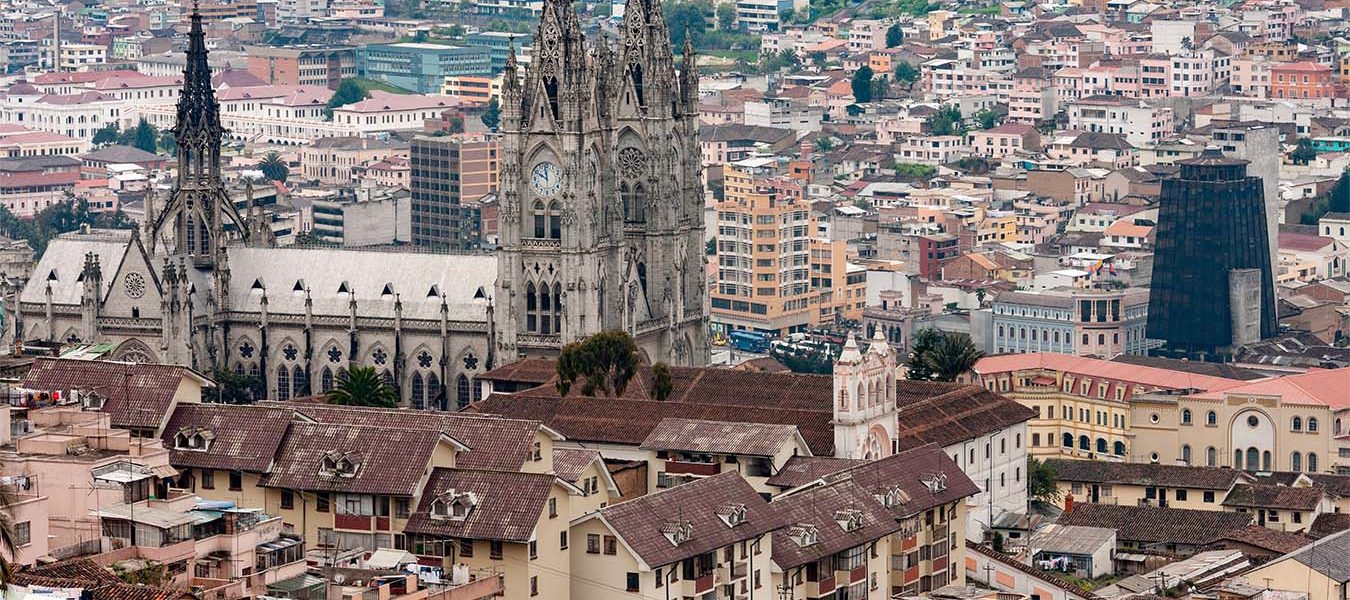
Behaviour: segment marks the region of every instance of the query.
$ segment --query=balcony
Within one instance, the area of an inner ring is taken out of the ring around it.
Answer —
[[[527,348],[552,348],[561,345],[561,336],[556,334],[551,335],[537,334],[526,334],[522,333],[517,335],[517,341],[519,346]]]
[[[720,474],[721,467],[721,463],[686,462],[675,460],[666,460],[665,471],[670,474],[685,474],[703,476],[710,476]]]
[[[694,582],[695,594],[702,594],[711,590],[714,585],[714,573],[709,573],[695,580]]]
[[[334,514],[334,529],[362,531],[372,531],[372,516],[364,515]]]

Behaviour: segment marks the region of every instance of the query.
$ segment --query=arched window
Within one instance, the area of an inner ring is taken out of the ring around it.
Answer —
[[[1260,454],[1258,449],[1254,447],[1249,447],[1246,452],[1245,462],[1247,470],[1254,471],[1260,469]]]
[[[1317,418],[1313,417],[1309,417],[1307,420],[1307,432],[1312,433],[1317,433],[1319,426]]]
[[[642,68],[638,63],[630,63],[629,67],[630,77],[636,97],[636,103],[640,106],[645,106],[645,95]]]
[[[433,372],[426,377],[428,406],[433,406],[442,410],[446,410],[447,408],[444,403],[444,395],[438,378]]]
[[[411,401],[414,409],[421,409],[425,408],[425,390],[422,375],[419,373],[413,373],[410,384]]]
[[[1234,449],[1234,459],[1233,468],[1238,469],[1242,469],[1243,467],[1242,463],[1243,453],[1240,449]]]
[[[1211,446],[1206,449],[1206,466],[1212,467],[1217,466],[1217,451],[1215,447]]]
[[[547,212],[548,228],[548,239],[560,240],[561,236],[560,232],[561,212],[557,201],[553,201],[549,203]]]
[[[645,189],[643,185],[639,183],[635,184],[630,188],[627,183],[621,183],[620,188],[620,194],[624,209],[625,221],[635,223],[640,223],[645,222]]]
[[[334,379],[332,371],[329,367],[324,367],[321,373],[321,384],[320,388],[323,393],[326,393],[333,389],[334,385]]]
[[[470,386],[468,378],[464,374],[460,374],[457,378],[456,385],[458,406],[462,409],[468,405],[470,401]]]
[[[562,324],[562,289],[560,283],[555,283],[553,287],[553,322],[554,330],[560,333]]]
[[[1097,453],[1102,454],[1107,453],[1108,449],[1108,441],[1104,438],[1098,438],[1096,442],[1096,449]]]
[[[552,312],[553,312],[550,287],[546,284],[542,284],[539,288],[539,333],[546,335],[553,333],[552,324]]]
[[[1122,441],[1115,441],[1114,444],[1114,454],[1117,456],[1124,456],[1126,453],[1126,444]]]
[[[1073,448],[1073,436],[1069,433],[1064,433],[1062,443],[1063,447],[1069,448]]]
[[[526,330],[530,332],[538,332],[538,300],[534,283],[530,281],[526,288]]]
[[[1297,472],[1302,471],[1302,456],[1300,452],[1296,451],[1291,454],[1291,463],[1290,467],[1292,471]]]
[[[1272,455],[1270,451],[1264,451],[1262,454],[1262,471],[1270,471],[1272,462]]]
[[[290,368],[283,365],[278,368],[277,375],[277,396],[279,400],[287,400],[291,398],[290,383]]]
[[[381,378],[386,385],[392,388],[396,387],[394,378],[392,372],[388,369],[384,369],[381,373]]]
[[[1217,426],[1217,414],[1214,410],[1209,410],[1206,415],[1206,424],[1210,426]]]
[[[293,369],[293,384],[294,392],[296,396],[306,393],[307,383],[307,377],[302,368],[297,364]]]
[[[636,269],[642,293],[644,298],[648,298],[648,286],[647,271],[644,263],[640,262],[636,265]]]
[[[1307,468],[1308,472],[1313,473],[1318,473],[1318,454],[1309,452],[1307,455]]]
[[[1085,451],[1089,451],[1091,448],[1091,444],[1090,439],[1087,435],[1083,435],[1079,437],[1079,449]]]
[[[1192,411],[1189,409],[1183,409],[1181,412],[1181,420],[1182,424],[1188,425],[1192,424]]]
[[[1181,459],[1183,463],[1187,465],[1191,465],[1192,457],[1192,453],[1191,446],[1187,444],[1181,447]]]
[[[1302,418],[1295,416],[1292,420],[1292,430],[1296,432],[1302,431]]]

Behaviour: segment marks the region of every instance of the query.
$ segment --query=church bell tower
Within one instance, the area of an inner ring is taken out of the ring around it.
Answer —
[[[522,356],[555,355],[563,345],[605,330],[621,329],[633,335],[648,362],[703,366],[708,360],[704,303],[703,188],[699,170],[697,69],[691,46],[685,45],[680,72],[676,70],[665,21],[658,0],[628,0],[620,39],[614,48],[605,40],[587,43],[570,0],[545,0],[530,64],[521,78],[513,52],[504,75],[502,114],[501,226],[494,319],[497,353],[505,363]]]

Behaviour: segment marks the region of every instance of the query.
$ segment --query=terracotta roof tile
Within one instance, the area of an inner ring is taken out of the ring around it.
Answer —
[[[744,540],[752,539],[783,526],[776,512],[738,473],[728,471],[601,509],[597,514],[646,565],[653,568],[674,563]],[[662,530],[678,524],[681,520],[692,527],[692,536],[678,545],[669,540]],[[717,513],[731,506],[744,506],[744,521],[730,527]]]
[[[603,460],[600,453],[596,450],[582,449],[556,448],[552,451],[554,472],[558,478],[574,484],[580,479],[586,468],[593,464],[598,460]]]
[[[419,505],[406,526],[406,532],[465,539],[477,539],[524,543],[530,540],[546,504],[550,492],[557,479],[554,475],[546,474],[438,468],[434,469],[423,491]],[[452,500],[452,495],[472,493],[474,505],[463,520],[432,517],[431,504],[439,497],[443,502]]]
[[[29,567],[16,573],[12,581],[19,585],[70,588],[82,588],[88,593],[84,596],[89,600],[171,600],[188,599],[194,597],[187,591],[161,587],[127,584],[106,569],[87,559],[75,559],[55,563]]]
[[[190,404],[176,406],[161,436],[164,446],[170,449],[170,462],[173,466],[263,473],[268,470],[280,446],[293,414],[291,409],[282,407]],[[187,431],[206,430],[211,438],[207,451],[175,449],[175,438],[180,431]]]
[[[1005,565],[1016,569],[1073,594],[1071,598],[1076,596],[1090,600],[1096,600],[1100,597],[1078,586],[1058,577],[1052,573],[1040,570],[1030,565],[1025,564],[1016,558],[998,552],[993,549],[970,540],[966,540],[967,549],[984,555]]]
[[[798,435],[796,427],[789,425],[712,421],[678,418],[666,418],[661,420],[642,442],[643,449],[684,451],[755,456],[774,456],[787,444],[791,443]]]
[[[807,484],[831,474],[863,464],[862,460],[815,456],[805,456],[798,455],[789,458],[774,476],[770,477],[767,481],[768,485],[789,489]]]
[[[69,392],[76,390],[92,391],[106,398],[102,411],[111,414],[111,424],[116,427],[140,429],[157,429],[166,418],[173,405],[175,393],[185,375],[205,380],[185,367],[161,364],[77,360],[39,357],[35,360],[30,370],[24,377],[23,385],[26,389]]]
[[[1117,485],[1122,484],[1227,491],[1238,481],[1252,482],[1252,478],[1242,471],[1228,468],[1202,467],[1140,463],[1118,463],[1103,461],[1087,461],[1056,459],[1046,459],[1045,464],[1054,470],[1058,480],[1067,482]]]
[[[1030,420],[1035,417],[1035,410],[979,386],[965,385],[936,396],[931,396],[901,405],[899,419],[900,427],[897,431],[900,450],[914,448],[930,443],[946,446],[998,431]],[[905,397],[913,396],[913,390],[925,383],[900,381],[900,390],[911,390]]]
[[[961,500],[980,491],[976,485],[939,446],[930,444],[856,466],[824,477],[824,482],[829,483],[849,479],[873,493],[883,493],[893,486],[898,486],[908,500],[890,508],[896,517],[906,517],[932,508]]]
[[[816,487],[797,493],[775,499],[770,505],[784,527],[773,532],[772,554],[774,563],[784,569],[808,564],[842,551],[874,541],[899,530],[902,524],[871,493],[853,480],[843,480],[830,485]],[[789,528],[808,526],[816,531],[816,541],[806,546],[799,545]],[[841,515],[846,521],[850,516],[860,520],[855,529],[846,529],[840,522]]]
[[[1310,528],[1308,533],[1313,537],[1320,538],[1350,529],[1350,513],[1322,513],[1316,518]]]
[[[1223,505],[1229,507],[1260,508],[1307,511],[1314,510],[1325,497],[1325,490],[1319,487],[1294,487],[1279,485],[1247,484],[1237,486],[1224,498]]]
[[[274,470],[261,481],[263,486],[308,491],[323,491],[400,496],[415,496],[418,492],[418,485],[426,474],[434,451],[443,438],[440,432],[432,430],[397,429],[328,424],[296,424],[291,426],[278,453]],[[345,477],[340,475],[321,473],[321,465],[325,456],[334,458],[345,457],[355,464],[354,475]]]
[[[1221,399],[1229,395],[1267,395],[1280,396],[1282,404],[1324,405],[1334,408],[1350,407],[1350,367],[1337,369],[1321,370],[1271,379],[1253,381],[1239,387],[1232,387],[1195,396],[1205,399]]]
[[[1303,534],[1279,531],[1262,526],[1253,524],[1229,533],[1218,540],[1219,545],[1229,541],[1252,546],[1280,554],[1287,554],[1305,546],[1315,540]]]
[[[1058,524],[1113,528],[1117,530],[1117,539],[1123,542],[1160,543],[1171,543],[1200,546],[1208,544],[1251,523],[1253,515],[1241,513],[1185,509],[1076,503],[1071,511],[1066,512],[1057,520]]]

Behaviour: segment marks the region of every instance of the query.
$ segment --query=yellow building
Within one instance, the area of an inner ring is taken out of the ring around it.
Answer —
[[[1052,353],[1027,353],[992,356],[981,359],[964,379],[998,392],[1035,410],[1038,416],[1031,421],[1029,454],[1033,456],[1124,461],[1140,454],[1131,451],[1131,444],[1145,441],[1148,436],[1138,435],[1142,425],[1135,419],[1132,404],[1144,393],[1186,390],[1218,390],[1240,385],[1240,381],[1161,368]]]
[[[571,596],[591,600],[624,599],[663,600],[667,598],[700,597],[715,591],[718,597],[770,597],[775,593],[771,587],[772,531],[781,526],[771,507],[744,479],[732,472],[726,472],[614,505],[575,521],[571,528]]]

